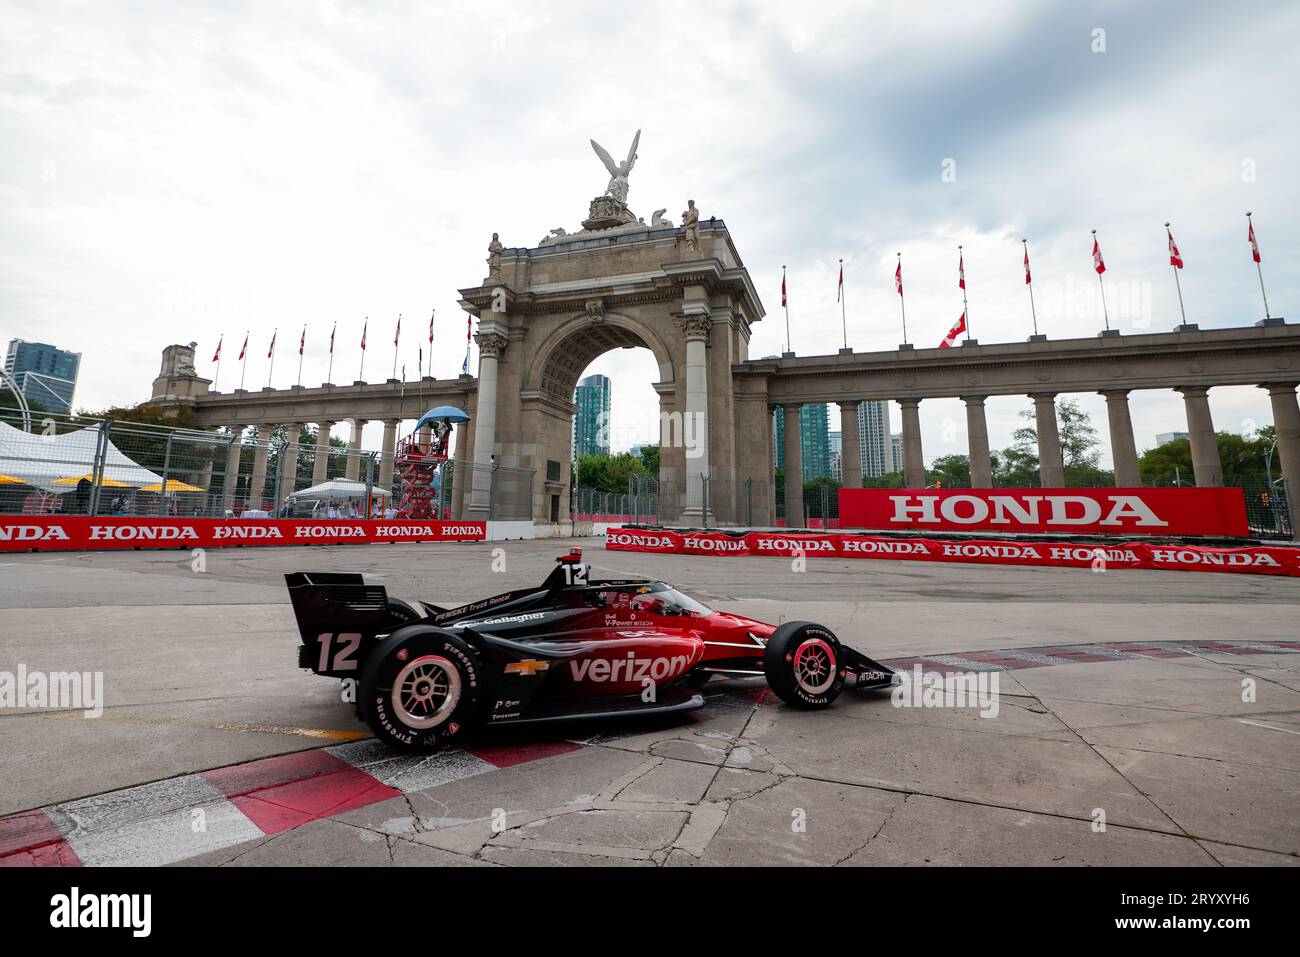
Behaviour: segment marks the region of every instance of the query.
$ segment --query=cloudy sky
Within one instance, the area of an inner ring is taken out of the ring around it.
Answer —
[[[644,130],[628,202],[640,216],[666,206],[674,217],[693,196],[705,215],[725,219],[770,313],[755,329],[753,356],[782,352],[781,265],[789,266],[791,345],[799,355],[832,352],[842,344],[835,271],[844,258],[850,344],[859,350],[891,349],[902,339],[892,269],[903,251],[910,339],[935,346],[961,312],[956,245],[964,244],[973,334],[984,342],[1023,340],[1031,330],[1019,239],[1030,238],[1039,328],[1052,338],[1095,335],[1101,324],[1089,229],[1101,238],[1112,323],[1125,332],[1171,329],[1180,319],[1162,224],[1170,219],[1187,265],[1181,276],[1188,320],[1204,327],[1245,326],[1263,314],[1243,213],[1254,211],[1272,314],[1292,316],[1300,287],[1297,165],[1300,7],[1284,3],[815,3],[289,3],[217,2],[72,4],[0,2],[0,336],[48,341],[84,354],[77,405],[91,409],[145,399],[165,344],[198,340],[200,373],[224,333],[223,391],[238,385],[237,347],[251,329],[248,387],[266,385],[271,332],[280,330],[274,385],[297,381],[297,336],[307,324],[306,385],[326,379],[328,332],[338,322],[335,382],[359,376],[362,319],[371,322],[365,378],[391,375],[393,322],[406,319],[399,364],[415,377],[417,343],[436,308],[435,375],[455,376],[464,357],[465,321],[455,290],[479,282],[491,232],[511,246],[533,245],[554,226],[574,230],[608,178],[586,142],[591,136],[621,155],[636,128]],[[654,435],[654,367],[646,350],[603,356],[590,369],[617,375],[613,438],[622,446]],[[958,399],[922,403],[925,457],[965,450],[964,416]],[[1265,393],[1244,387],[1211,393],[1217,428],[1239,431],[1271,422]],[[1174,393],[1147,392],[1132,397],[1139,448],[1185,423]],[[989,400],[991,443],[1005,446],[1027,399]],[[1104,434],[1103,400],[1081,396]]]

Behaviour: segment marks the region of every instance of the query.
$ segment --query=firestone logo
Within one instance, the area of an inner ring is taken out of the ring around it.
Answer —
[[[1103,514],[1103,501],[1092,497],[1075,495],[954,495],[946,496],[910,494],[890,496],[894,511],[890,521],[899,524],[938,524],[942,521],[960,525],[984,524],[1013,526],[1017,525],[1100,526],[1154,528],[1168,526],[1141,497],[1129,495],[1107,495],[1109,506]]]

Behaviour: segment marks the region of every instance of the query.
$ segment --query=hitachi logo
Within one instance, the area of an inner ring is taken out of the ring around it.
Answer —
[[[1078,495],[1012,494],[983,496],[906,494],[889,497],[895,508],[890,522],[902,524],[937,524],[942,521],[962,525],[990,524],[995,525],[1077,525],[1130,526],[1146,528],[1164,527],[1169,523],[1160,519],[1140,497],[1128,495],[1110,495],[1106,505],[1099,499]]]

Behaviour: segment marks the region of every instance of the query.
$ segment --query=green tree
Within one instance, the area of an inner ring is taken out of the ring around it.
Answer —
[[[1067,486],[1109,485],[1111,473],[1099,468],[1100,453],[1098,436],[1089,416],[1072,397],[1057,402],[1056,413]],[[1030,424],[1013,431],[1013,445],[993,456],[995,485],[1007,487],[1034,487],[1040,484],[1036,428]],[[1019,413],[1022,418],[1031,421],[1035,420],[1035,411],[1030,409]]]
[[[639,453],[642,465],[646,473],[653,477],[657,477],[660,472],[660,445],[647,445],[640,448]]]
[[[932,485],[939,484],[943,487],[970,487],[971,481],[970,461],[967,455],[954,454],[939,457],[932,461],[930,468],[926,472],[926,485]]]
[[[628,492],[628,480],[631,475],[646,475],[647,471],[641,458],[626,452],[614,455],[588,454],[578,460],[578,476],[577,487],[584,489],[593,489],[606,492]]]
[[[884,474],[880,476],[863,476],[863,488],[875,488],[896,489],[904,487],[905,473],[899,471]]]

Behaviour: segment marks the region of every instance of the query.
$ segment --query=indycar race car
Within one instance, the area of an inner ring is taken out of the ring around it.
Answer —
[[[429,750],[481,726],[672,713],[701,707],[705,702],[698,690],[714,676],[763,676],[781,700],[803,709],[830,706],[846,685],[863,690],[891,687],[896,677],[890,669],[843,645],[827,627],[800,620],[774,626],[709,608],[663,582],[640,579],[592,581],[579,549],[573,548],[538,587],[513,591],[453,608],[402,601],[358,574],[301,572],[285,575],[301,637],[299,665],[323,676],[355,681],[357,710],[378,738],[399,750]]]

